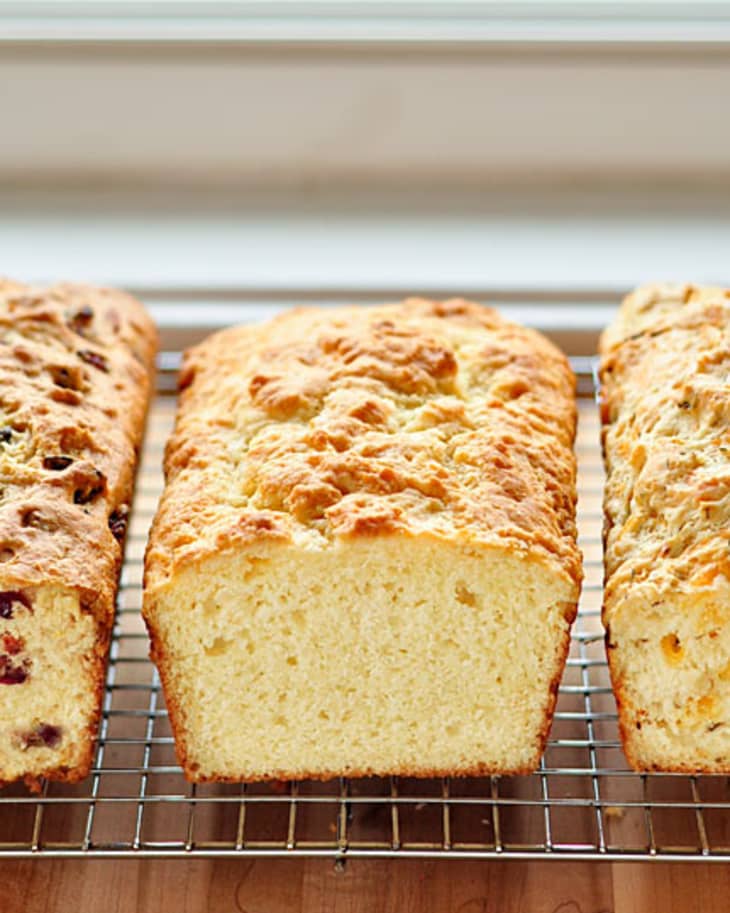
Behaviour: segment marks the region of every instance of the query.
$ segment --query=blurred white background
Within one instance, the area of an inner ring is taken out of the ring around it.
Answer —
[[[594,304],[580,319],[600,321],[620,291],[639,281],[663,277],[730,283],[730,2],[430,2],[178,2],[177,1],[0,2],[0,272],[34,281],[67,277],[131,286],[160,302],[240,300],[285,303],[306,297],[371,299],[405,292],[458,293],[536,303]]]

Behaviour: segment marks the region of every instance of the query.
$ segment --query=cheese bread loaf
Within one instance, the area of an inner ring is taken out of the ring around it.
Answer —
[[[0,280],[0,783],[23,778],[34,788],[42,777],[72,781],[87,775],[98,725],[118,571],[150,387],[156,343],[155,328],[139,303],[122,293],[73,285],[40,289]]]
[[[603,440],[607,478],[605,494],[605,588],[604,615],[610,671],[618,704],[620,727],[627,757],[636,770],[730,772],[730,291],[686,285],[657,285],[640,288],[625,300],[614,324],[602,335],[601,354]]]
[[[238,781],[392,774],[427,776],[531,771],[538,764],[548,732],[578,599],[581,569],[575,529],[574,377],[564,356],[540,334],[508,323],[490,309],[462,301],[411,300],[384,308],[296,309],[263,326],[225,329],[187,354],[180,380],[181,398],[175,431],[167,447],[165,489],[146,555],[144,610],[182,764],[189,779]]]

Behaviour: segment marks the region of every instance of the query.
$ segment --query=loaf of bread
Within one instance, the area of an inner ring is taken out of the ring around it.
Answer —
[[[566,358],[541,335],[504,321],[492,310],[462,301],[410,300],[392,307],[294,310],[263,326],[225,329],[188,353],[181,373],[181,404],[164,463],[167,482],[146,555],[144,610],[182,765],[189,779],[241,781],[393,774],[423,776],[526,772],[537,766],[547,737],[579,593],[581,566],[575,532],[574,379]]]
[[[625,299],[615,322],[602,336],[600,366],[604,449],[607,481],[605,493],[605,587],[604,614],[608,655],[625,753],[634,769],[696,772],[730,772],[730,291],[686,285],[655,285],[641,288]]]
[[[0,280],[0,784],[23,778],[34,789],[42,777],[75,782],[88,773],[98,724],[118,574],[136,464],[151,383],[156,342],[155,328],[140,304],[123,293],[68,284],[43,290]]]

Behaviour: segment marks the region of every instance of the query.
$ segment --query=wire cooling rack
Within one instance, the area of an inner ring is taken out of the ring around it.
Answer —
[[[118,616],[112,644],[101,729],[92,775],[79,785],[46,784],[39,797],[16,785],[0,792],[0,857],[155,857],[320,855],[340,860],[355,856],[641,860],[730,860],[730,788],[728,778],[633,774],[627,767],[618,742],[615,707],[609,685],[601,624],[601,502],[603,474],[590,358],[573,359],[579,379],[579,527],[586,572],[582,598],[548,747],[539,771],[528,777],[421,780],[398,778],[248,785],[187,785],[176,763],[168,720],[157,674],[147,657],[148,644],[140,615],[143,549],[161,487],[160,457],[174,416],[173,388],[177,355],[168,352],[161,359],[159,394],[151,413],[121,581]]]

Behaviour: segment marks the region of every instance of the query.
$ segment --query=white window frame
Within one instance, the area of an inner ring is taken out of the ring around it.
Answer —
[[[40,2],[0,2],[0,182],[139,181],[309,185],[334,182],[433,181],[455,184],[535,180],[592,180],[596,175],[631,180],[725,180],[730,172],[730,51],[730,2],[559,3],[555,2],[304,2],[146,2],[103,0]]]
[[[124,41],[128,40],[272,42],[351,42],[361,45],[381,42],[434,43],[568,42],[709,43],[727,40],[730,29],[730,9],[726,0],[641,0],[614,2],[598,0],[396,0],[180,0],[2,0],[0,7],[3,40],[63,40]]]
[[[280,304],[329,293],[349,299],[357,289],[376,300],[409,292],[534,295],[609,300],[638,280],[672,278],[727,283],[730,224],[730,2],[545,3],[269,2],[4,2],[0,2],[0,272],[43,281],[62,276],[156,290],[163,298],[178,286],[275,298]]]

